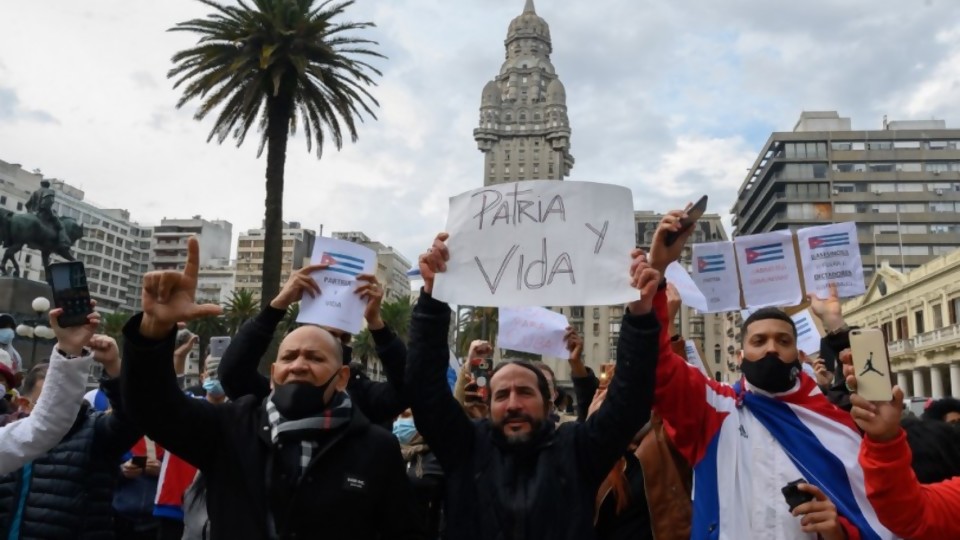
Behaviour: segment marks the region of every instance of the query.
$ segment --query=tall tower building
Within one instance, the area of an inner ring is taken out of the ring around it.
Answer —
[[[484,86],[481,103],[479,127],[473,131],[478,147],[484,154],[484,185],[515,181],[540,179],[561,180],[568,176],[575,162],[570,152],[571,130],[567,113],[565,90],[550,59],[552,48],[549,25],[536,13],[533,0],[527,0],[523,12],[510,23],[505,43],[506,57],[499,74]]]

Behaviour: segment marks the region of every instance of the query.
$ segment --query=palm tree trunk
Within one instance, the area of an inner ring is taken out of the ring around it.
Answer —
[[[285,157],[289,131],[289,123],[292,112],[292,99],[282,85],[280,95],[268,97],[267,104],[268,121],[267,130],[267,158],[264,233],[264,248],[260,305],[264,309],[279,291],[281,275],[282,252],[283,204]]]

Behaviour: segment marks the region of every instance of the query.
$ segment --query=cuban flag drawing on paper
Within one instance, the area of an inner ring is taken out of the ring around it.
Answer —
[[[785,259],[784,252],[784,248],[782,243],[777,243],[773,244],[768,244],[744,249],[748,265],[757,264],[777,261]]]
[[[796,322],[796,329],[798,337],[804,336],[811,331],[811,327],[809,319],[803,318]]]
[[[723,254],[716,254],[714,255],[697,256],[697,268],[700,273],[716,272],[725,271],[725,262]]]
[[[817,236],[813,236],[808,239],[808,244],[811,249],[845,246],[849,245],[850,241],[848,232],[842,232]]]
[[[332,252],[324,252],[321,257],[320,264],[330,265],[327,271],[340,273],[355,277],[362,273],[364,268],[364,261],[360,258]]]

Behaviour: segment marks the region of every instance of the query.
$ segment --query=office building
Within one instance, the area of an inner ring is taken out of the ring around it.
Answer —
[[[479,127],[474,130],[474,137],[484,157],[484,185],[532,179],[546,179],[561,180],[569,175],[575,161],[570,152],[571,130],[567,113],[565,90],[550,59],[552,47],[549,25],[536,13],[533,0],[527,0],[523,12],[510,23],[506,40],[506,59],[497,75],[483,87],[481,102]]]
[[[904,390],[906,396],[939,398],[946,396],[960,397],[960,298],[960,251],[954,251],[949,254],[937,257],[906,274],[899,271],[892,264],[882,263],[870,283],[865,295],[846,301],[843,306],[845,321],[851,325],[881,329],[887,342],[896,383]]]
[[[856,220],[865,278],[867,282],[884,261],[903,272],[909,272],[930,260],[960,247],[960,129],[948,129],[942,120],[912,121],[883,121],[880,130],[853,130],[850,119],[830,112],[803,112],[792,132],[774,132],[765,143],[758,157],[749,170],[732,210],[736,236]]]
[[[199,267],[196,298],[198,303],[209,303],[221,305],[228,303],[234,290],[236,277],[236,266],[228,260],[212,260],[208,265]]]
[[[262,280],[265,234],[265,229],[251,229],[238,237],[235,285],[235,290],[249,290],[259,297],[262,289]],[[283,223],[282,238],[281,276],[280,284],[281,287],[293,272],[309,264],[317,234],[312,230],[303,228],[300,222]]]
[[[405,274],[411,267],[410,261],[393,248],[371,239],[364,233],[355,231],[347,232],[334,232],[331,237],[362,245],[377,253],[377,266],[375,275],[384,288],[384,297],[387,301],[411,297],[411,287],[409,277]]]
[[[187,245],[189,238],[196,236],[199,240],[200,248],[200,266],[209,266],[213,260],[229,259],[232,236],[232,224],[222,220],[207,221],[198,215],[188,219],[172,219],[164,218],[159,226],[154,227],[151,245],[150,265],[152,270],[181,270],[185,267],[187,259]]]

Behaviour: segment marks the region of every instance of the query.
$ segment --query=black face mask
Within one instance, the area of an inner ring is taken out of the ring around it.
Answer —
[[[745,357],[741,364],[741,370],[749,383],[767,392],[778,393],[790,390],[794,385],[802,369],[799,360],[789,363],[784,363],[776,353],[769,353],[757,361],[749,361]]]
[[[325,397],[326,390],[339,377],[339,370],[323,385],[317,386],[302,382],[296,382],[277,385],[274,389],[271,399],[278,411],[285,419],[296,420],[318,414],[326,408],[327,404]]]

